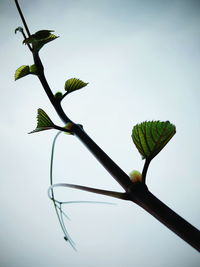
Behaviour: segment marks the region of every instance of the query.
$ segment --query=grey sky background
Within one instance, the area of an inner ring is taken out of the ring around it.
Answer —
[[[151,191],[166,204],[199,229],[199,149],[200,145],[199,138],[200,127],[199,114],[200,25],[200,2],[196,0],[158,1],[114,0],[100,1],[82,0],[72,1],[22,0],[20,3],[32,33],[42,29],[54,30],[61,37],[46,46],[40,51],[45,68],[45,72],[53,91],[63,90],[64,83],[68,78],[76,77],[90,83],[87,87],[71,95],[62,103],[68,115],[76,122],[82,124],[87,132],[124,171],[128,173],[134,169],[142,170],[143,162],[131,139],[131,131],[134,124],[147,120],[169,120],[177,126],[177,133],[166,147],[153,161],[148,172],[147,183]],[[200,262],[198,253],[138,206],[106,197],[68,189],[57,189],[58,197],[64,200],[94,200],[115,202],[115,206],[95,204],[79,204],[67,205],[65,210],[72,220],[66,222],[66,226],[76,244],[77,253],[63,239],[52,204],[47,197],[47,191],[49,184],[49,167],[51,144],[56,132],[52,131],[28,135],[36,126],[36,112],[38,108],[44,109],[55,122],[62,125],[44,93],[36,77],[30,76],[14,82],[14,72],[19,66],[32,64],[31,54],[22,43],[22,36],[14,34],[15,28],[22,25],[13,1],[0,0],[1,66],[1,96],[0,100],[1,116],[1,185],[0,189],[1,207],[1,254],[0,265],[5,267],[58,266],[82,267],[121,266],[155,267],[182,266],[198,267]],[[54,174],[56,182],[74,183],[113,190],[122,190],[119,186],[75,137],[62,134],[57,142]]]

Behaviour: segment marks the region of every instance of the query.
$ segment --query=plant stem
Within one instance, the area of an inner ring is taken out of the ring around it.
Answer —
[[[72,131],[98,160],[104,167],[115,179],[124,189],[129,199],[130,200],[137,204],[148,212],[165,225],[189,244],[194,248],[200,251],[200,232],[194,227],[182,218],[163,203],[152,194],[148,189],[144,182],[142,183],[132,183],[128,175],[106,154],[86,133],[78,124],[74,124]],[[44,73],[44,69],[38,53],[32,51],[34,62],[37,68],[38,72],[38,77],[50,101],[54,107],[59,116],[66,125],[69,121],[73,123],[67,116],[63,110],[61,106],[60,101],[57,101],[52,92],[45,77]],[[15,0],[16,5],[27,33],[29,37],[30,35],[29,30],[23,15],[20,8],[17,0]],[[143,172],[144,177],[146,177],[146,173],[148,166],[147,162],[144,167]]]
[[[138,185],[138,189],[137,191],[135,187],[130,195],[130,198],[137,204],[157,219],[171,230],[198,251],[200,251],[200,231],[192,225],[185,220],[171,209],[157,198],[146,188],[142,186],[142,184]]]
[[[72,128],[74,133],[97,159],[118,183],[123,187],[125,191],[130,187],[132,183],[129,177],[113,160],[96,144],[87,134],[82,128],[76,125]]]
[[[15,0],[15,3],[20,16],[23,23],[25,29],[27,33],[28,37],[30,37],[30,35],[31,35],[25,19],[23,14],[19,5],[18,0]],[[25,40],[26,38],[26,36],[23,30],[23,28],[21,32],[24,38]],[[31,52],[32,52],[32,46],[31,48],[30,44],[28,44],[28,47]]]
[[[151,161],[152,160],[146,159],[145,158],[145,162],[142,173],[142,183],[146,184],[146,177],[148,168]]]
[[[30,35],[31,35],[28,27],[25,19],[23,14],[19,5],[18,0],[15,0],[15,3],[20,16],[23,23],[25,29],[27,33],[28,37],[30,37]]]
[[[68,118],[63,110],[61,105],[59,101],[56,101],[56,100],[49,86],[45,76],[44,73],[44,69],[38,53],[35,54],[33,53],[34,62],[37,67],[38,73],[38,77],[50,101],[54,107],[57,113],[63,122],[66,124],[71,121],[74,125],[72,129],[73,133],[77,136],[99,161],[106,169],[117,181],[126,191],[127,187],[131,186],[131,182],[129,176],[120,168],[115,163],[96,143],[92,140],[80,126],[74,123]]]
[[[179,236],[194,248],[200,251],[200,234],[199,230],[194,227],[164,204],[151,193],[148,190],[145,184],[141,183],[142,187],[137,186],[131,182],[129,176],[107,155],[86,133],[78,124],[74,124],[72,131],[98,160],[104,167],[115,179],[124,189],[129,195],[129,199],[140,206],[148,212],[171,230]],[[60,117],[65,123],[72,122],[65,114],[59,102],[56,102],[54,97],[43,73],[39,74],[39,78],[49,98],[55,109]],[[147,164],[145,169],[149,168]],[[35,62],[36,66],[37,64],[36,60]]]
[[[51,199],[53,198],[53,194],[51,198],[50,191],[52,195],[52,192],[53,188],[58,187],[66,187],[70,188],[77,189],[94,193],[108,196],[116,198],[126,200],[130,200],[127,197],[129,196],[125,193],[118,192],[114,191],[100,189],[88,187],[87,186],[83,186],[74,184],[60,183],[56,183],[58,184],[53,184],[49,189],[48,194]]]

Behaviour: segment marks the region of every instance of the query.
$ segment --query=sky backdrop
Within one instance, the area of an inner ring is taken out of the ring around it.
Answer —
[[[41,0],[29,1],[21,0],[20,4],[28,23],[31,33],[44,29],[54,30],[60,37],[43,48],[40,53],[45,69],[45,73],[53,92],[62,91],[66,80],[75,76],[90,84],[87,87],[70,95],[63,103],[63,107],[71,119],[83,125],[86,131],[125,172],[130,173],[133,169],[142,170],[143,162],[131,139],[132,126],[146,120],[168,120],[176,125],[177,133],[166,147],[151,163],[147,178],[147,184],[152,192],[167,205],[195,226],[200,228],[199,192],[200,182],[199,175],[200,93],[199,79],[200,71],[200,1],[196,0],[122,0],[78,0],[54,1]],[[100,267],[104,266],[117,267],[169,267],[197,267],[200,263],[199,254],[192,248],[141,208],[131,203],[69,189],[57,189],[57,196],[62,200],[83,200],[110,201],[118,205],[86,204],[68,204],[64,209],[72,220],[66,222],[66,226],[76,244],[77,253],[64,240],[52,204],[47,195],[51,146],[56,131],[49,131],[30,135],[26,134],[35,128],[37,108],[43,108],[56,124],[62,125],[36,77],[29,76],[14,82],[14,72],[20,65],[29,65],[33,63],[31,55],[19,33],[15,35],[13,30],[22,24],[13,1],[0,0],[1,68],[1,96],[0,100],[1,116],[1,184],[0,189],[1,209],[0,230],[1,254],[0,265],[4,267],[54,267]],[[74,183],[111,190],[122,190],[117,183],[75,137],[62,134],[58,139],[55,156],[54,182]]]

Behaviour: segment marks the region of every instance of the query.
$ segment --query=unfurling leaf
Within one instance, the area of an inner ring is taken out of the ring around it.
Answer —
[[[15,77],[14,75],[15,80],[17,80],[29,74],[30,74],[30,70],[28,65],[23,65],[19,67],[15,72]]]
[[[70,93],[77,90],[82,88],[86,86],[89,83],[86,83],[79,79],[75,78],[70,78],[72,79],[68,79],[65,83],[64,89],[69,93]]]
[[[54,40],[59,37],[55,35],[50,32],[54,32],[51,30],[41,30],[33,34],[28,38],[23,41],[24,44],[30,44],[30,42],[33,46],[33,51],[39,51],[43,46],[44,45],[49,42]]]
[[[158,121],[146,121],[133,127],[132,136],[133,141],[143,158],[150,160],[152,159],[160,152],[173,136],[176,132],[176,130],[175,126],[168,121],[164,122]]]
[[[56,92],[58,93],[54,93],[56,94],[54,95],[57,100],[61,100],[63,96],[62,92]]]
[[[37,125],[36,129],[30,132],[31,133],[39,132],[45,130],[54,129],[55,127],[54,123],[53,123],[49,117],[45,112],[44,110],[40,109],[38,109],[37,120]]]
[[[53,32],[55,31],[51,30],[39,30],[41,31],[37,31],[34,35],[34,38],[38,40],[42,40],[50,37],[52,31]]]

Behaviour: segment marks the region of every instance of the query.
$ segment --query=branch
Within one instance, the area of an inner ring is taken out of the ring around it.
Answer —
[[[23,14],[19,5],[18,0],[15,0],[15,2],[17,9],[19,13],[25,29],[27,33],[28,37],[30,37],[30,35],[31,35],[25,19]],[[25,39],[26,39],[26,35],[23,30],[23,28],[20,29],[22,30],[20,30],[24,38]],[[28,44],[28,47],[31,52],[32,52],[32,46],[31,48],[30,44]]]
[[[157,219],[172,231],[189,244],[198,251],[200,251],[200,231],[176,213],[171,209],[152,194],[147,188],[148,187],[144,187],[142,183],[138,183],[137,185],[133,186],[131,191],[130,192],[130,199],[141,207]]]
[[[23,23],[25,29],[27,33],[28,37],[30,37],[30,35],[31,35],[28,27],[25,19],[23,14],[19,5],[18,0],[15,0],[15,3],[20,16]]]
[[[127,192],[123,194],[128,195],[128,199],[137,204],[165,225],[189,244],[194,248],[200,251],[200,232],[194,227],[182,218],[163,203],[152,194],[148,189],[144,182],[142,183],[132,183],[128,175],[105,153],[87,134],[80,126],[74,123],[70,120],[63,110],[61,106],[60,101],[57,101],[52,92],[45,77],[44,73],[44,69],[38,53],[34,53],[32,52],[34,61],[38,71],[38,77],[49,99],[62,121],[66,124],[70,121],[74,124],[72,128],[74,135],[78,137],[81,141],[87,148],[97,159],[103,166],[123,188]],[[28,35],[31,36],[29,31],[23,15],[21,11],[17,0],[15,0],[16,5]],[[146,176],[146,172],[148,167],[148,163],[146,163],[143,172],[144,177]]]
[[[50,199],[54,198],[53,197],[53,194],[51,198],[52,190],[53,188],[58,187],[65,187],[72,188],[76,189],[90,192],[94,193],[108,196],[120,199],[127,200],[128,200],[127,195],[126,193],[117,192],[113,191],[106,190],[93,188],[79,185],[63,183],[57,183],[59,184],[54,184],[49,187],[48,194]]]

